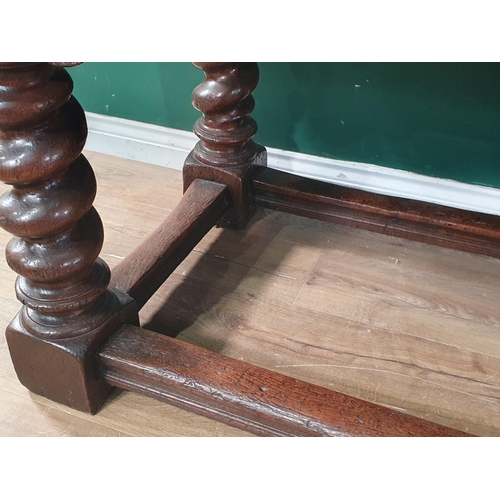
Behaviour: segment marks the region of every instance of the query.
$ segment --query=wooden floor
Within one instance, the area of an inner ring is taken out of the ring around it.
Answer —
[[[500,436],[500,260],[432,246],[260,209],[245,233],[213,228],[142,311],[142,326],[301,379],[480,436]],[[244,432],[132,393],[116,393],[97,416],[87,416],[29,393],[16,379],[3,334],[0,338],[0,436],[250,436]],[[89,152],[85,154],[95,169],[99,187],[95,205],[103,219],[106,235],[102,256],[113,268],[174,208],[182,193],[181,172]],[[0,327],[2,331],[20,307],[14,294],[15,274],[8,268],[2,251],[0,263]],[[1,231],[0,242],[3,249],[11,236]]]

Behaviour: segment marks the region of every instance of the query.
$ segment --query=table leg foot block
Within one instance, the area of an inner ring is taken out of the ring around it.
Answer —
[[[60,330],[66,330],[62,334],[52,325],[38,325],[35,332],[26,307],[22,309],[7,328],[6,337],[12,360],[18,377],[21,383],[34,393],[83,412],[94,414],[100,409],[114,388],[101,378],[97,354],[102,346],[116,331],[122,324],[131,322],[137,324],[137,309],[135,303],[128,297],[120,292],[109,290],[104,299],[106,308],[98,317],[90,318],[86,313],[84,317],[65,323]],[[66,335],[73,326],[73,336]]]

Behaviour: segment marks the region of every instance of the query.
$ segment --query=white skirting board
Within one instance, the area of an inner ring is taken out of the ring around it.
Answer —
[[[500,215],[500,190],[486,187],[462,183],[456,181],[431,177],[400,170],[369,164],[323,158],[289,151],[268,148],[268,167],[309,178],[381,194],[422,201],[479,212]],[[89,131],[86,149],[88,150],[180,170],[187,155],[198,141],[194,133],[124,119],[91,113],[86,113]]]

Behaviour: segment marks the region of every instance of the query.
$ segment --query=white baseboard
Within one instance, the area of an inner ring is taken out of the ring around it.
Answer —
[[[422,201],[479,212],[500,215],[500,190],[492,188],[462,183],[456,181],[425,176],[405,171],[368,164],[323,158],[289,151],[267,148],[269,167],[301,176],[381,194]],[[194,133],[92,113],[86,113],[89,131],[86,149],[93,151],[180,170],[187,155],[195,145],[197,139]]]

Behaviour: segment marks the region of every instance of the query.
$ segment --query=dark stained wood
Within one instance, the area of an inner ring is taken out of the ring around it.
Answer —
[[[112,272],[99,257],[103,242],[103,226],[93,204],[97,186],[91,166],[81,153],[87,134],[84,112],[72,94],[72,80],[62,66],[77,63],[0,63],[0,180],[14,187],[0,198],[0,225],[14,236],[7,247],[7,262],[19,276],[15,289],[23,307],[7,329],[6,336],[14,366],[21,382],[35,393],[85,412],[97,412],[114,386],[137,391],[262,435],[298,436],[463,436],[467,434],[238,361],[138,327],[138,307],[142,306],[216,222],[226,227],[243,228],[255,210],[255,199],[264,206],[316,218],[499,257],[500,225],[497,218],[364,193],[306,180],[266,169],[266,149],[252,142],[258,126],[250,116],[254,106],[253,92],[260,77],[256,63],[195,63],[204,71],[205,81],[193,92],[193,105],[203,113],[194,130],[200,140],[186,160],[183,171],[185,196],[164,223]]]
[[[25,309],[21,310],[7,328],[6,335],[10,353],[19,381],[31,391],[52,400],[83,412],[94,414],[100,409],[112,392],[113,387],[105,383],[101,376],[97,353],[108,338],[124,323],[134,322],[138,325],[137,310],[134,302],[127,296],[117,291],[110,292],[104,296],[105,302],[100,306],[108,313],[103,317],[92,310],[78,317],[79,323],[71,321],[72,329],[68,328],[66,336],[47,335],[43,337],[34,334],[24,326],[27,322]],[[56,328],[53,332],[60,333]]]
[[[200,139],[185,161],[183,172],[185,191],[194,179],[205,179],[227,185],[231,198],[231,208],[218,223],[221,227],[243,228],[255,212],[253,197],[252,179],[262,167],[267,164],[267,156],[265,148],[255,143],[252,138],[257,131],[257,123],[249,116],[255,104],[252,92],[258,83],[259,71],[256,63],[194,63],[205,73],[205,80],[193,91],[193,106],[202,112],[202,117],[195,123],[194,132]]]
[[[298,380],[237,360],[226,357],[166,336],[133,326],[124,326],[108,343],[100,353],[104,379],[110,384],[123,389],[135,391],[249,431],[266,436],[468,436],[461,432]]]
[[[3,63],[0,67],[0,180],[14,187],[0,198],[0,226],[14,235],[6,250],[7,263],[19,276],[16,283],[16,294],[24,306],[5,332],[10,352],[19,380],[33,392],[84,411],[95,412],[110,392],[110,387],[99,379],[95,353],[100,345],[122,322],[137,322],[137,312],[130,299],[108,288],[110,273],[108,266],[99,257],[103,242],[103,227],[100,217],[92,205],[96,191],[96,182],[91,166],[81,153],[87,136],[87,126],[83,110],[72,94],[73,82],[64,68],[46,63]]]
[[[227,187],[218,183],[197,179],[191,183],[180,202],[162,224],[133,252],[129,255],[117,266],[113,269],[111,285],[131,296],[141,308],[167,278],[192,250],[195,246],[229,208]]]
[[[500,217],[472,212],[428,203],[375,194],[316,181],[265,168],[254,180],[256,203],[265,207],[330,222],[337,223],[437,245],[500,258]]]

